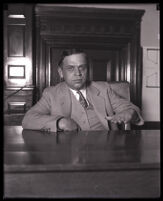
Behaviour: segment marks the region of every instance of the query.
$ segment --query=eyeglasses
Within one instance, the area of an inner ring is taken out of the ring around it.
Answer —
[[[77,66],[75,66],[71,65],[65,66],[63,68],[68,71],[73,72],[75,69],[77,67],[79,71],[80,69],[81,73],[83,71],[86,69],[87,69],[87,65],[85,64]]]

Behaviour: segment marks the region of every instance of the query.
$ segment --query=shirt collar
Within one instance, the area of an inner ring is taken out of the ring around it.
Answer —
[[[78,91],[71,88],[69,88],[78,100],[79,96],[80,95],[76,92]],[[83,95],[86,100],[86,87],[84,87],[84,88],[79,91],[83,94]]]
[[[78,90],[81,91],[82,93],[86,93],[86,88],[82,88],[84,89]],[[77,93],[77,90],[75,90],[71,88],[70,89],[73,93]]]

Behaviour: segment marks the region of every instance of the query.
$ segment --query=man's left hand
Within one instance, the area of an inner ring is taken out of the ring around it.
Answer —
[[[119,124],[123,122],[126,123],[133,121],[136,121],[138,118],[138,116],[135,110],[131,109],[127,109],[129,110],[126,110],[120,113],[116,114],[112,116],[107,116],[106,119],[114,123],[119,123]]]

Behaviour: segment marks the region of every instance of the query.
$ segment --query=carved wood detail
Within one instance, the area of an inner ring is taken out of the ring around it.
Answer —
[[[59,34],[65,35],[69,35],[73,34],[73,36],[78,35],[90,35],[90,37],[94,37],[94,35],[104,35],[108,36],[108,34],[112,36],[113,37],[115,37],[120,34],[124,36],[130,36],[134,30],[133,22],[122,24],[122,22],[116,22],[116,23],[111,21],[103,22],[98,23],[90,21],[90,22],[85,21],[71,22],[73,21],[68,22],[64,20],[55,20],[52,18],[44,17],[44,19],[41,19],[40,22],[40,34],[42,35],[46,34],[47,35],[61,35]]]

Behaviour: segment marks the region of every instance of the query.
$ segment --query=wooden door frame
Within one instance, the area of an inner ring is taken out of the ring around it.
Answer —
[[[50,57],[51,48],[61,48],[77,46],[84,49],[88,47],[91,48],[111,50],[121,48],[128,44],[130,44],[127,51],[130,52],[130,59],[129,63],[130,67],[130,79],[130,83],[131,101],[141,108],[142,78],[142,49],[140,45],[140,32],[141,18],[145,11],[143,10],[114,9],[88,8],[59,7],[52,5],[37,4],[35,8],[36,32],[36,77],[37,99],[39,99],[44,88],[49,85]],[[92,27],[88,28],[89,23]],[[128,26],[129,23],[132,27]]]

